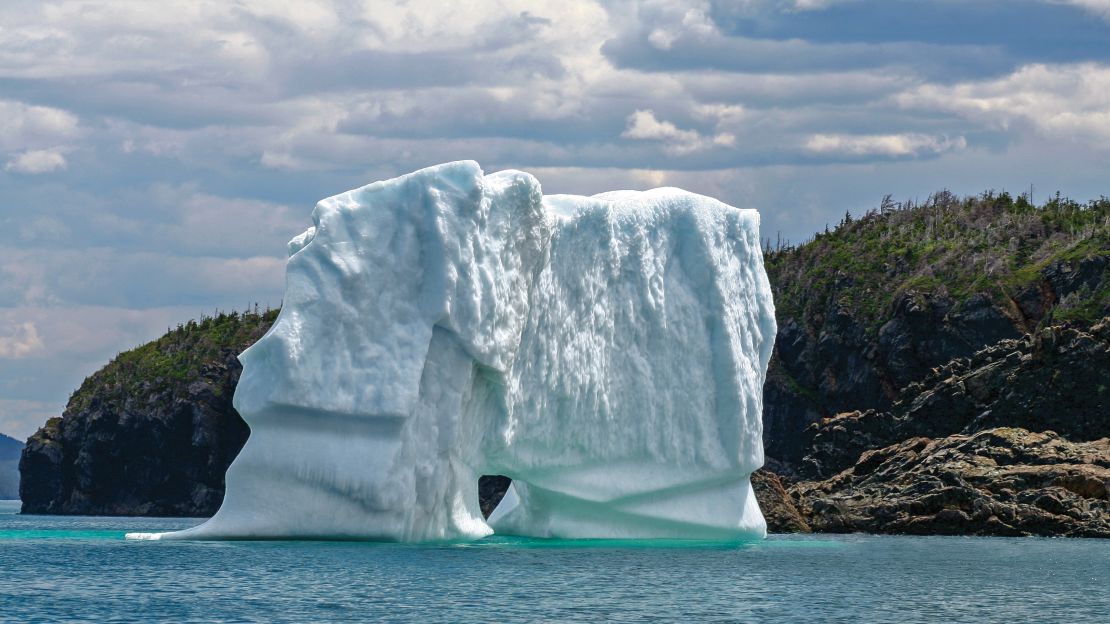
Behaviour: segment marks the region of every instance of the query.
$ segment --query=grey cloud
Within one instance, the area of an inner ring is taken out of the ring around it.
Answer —
[[[917,42],[873,43],[838,43],[818,44],[799,39],[777,40],[742,37],[676,35],[667,49],[661,49],[650,41],[651,31],[624,33],[606,42],[601,50],[617,66],[656,72],[683,71],[709,71],[782,73],[882,69],[943,80],[1000,73],[1015,66],[1000,47],[972,45],[943,46]]]
[[[922,83],[916,77],[889,71],[866,70],[862,71],[845,71],[786,73],[693,72],[680,74],[679,78],[690,95],[700,101],[742,103],[747,106],[769,108],[786,106],[799,107],[828,104],[856,105],[881,99]]]
[[[284,258],[272,256],[259,256],[244,258],[221,258],[205,256],[178,256],[152,252],[124,252],[103,248],[87,248],[79,251],[47,250],[20,250],[8,254],[0,277],[0,284],[5,300],[0,302],[6,306],[33,305],[79,305],[120,307],[136,309],[188,305],[202,306],[212,299],[224,300],[247,292],[272,304],[279,301],[283,282]]]
[[[27,438],[49,418],[59,416],[62,411],[62,406],[56,403],[51,402],[11,399],[0,399],[0,431],[21,441]],[[4,371],[0,369],[0,375]]]
[[[288,239],[309,225],[310,202],[298,207],[253,199],[221,197],[200,191],[195,184],[177,185],[161,183],[104,194],[81,192],[59,186],[55,183],[13,192],[0,201],[0,222],[8,231],[17,232],[21,247],[45,250],[70,250],[91,245],[126,252],[146,252],[193,256],[247,258],[262,255],[280,256]],[[40,203],[43,196],[52,198],[49,203]],[[34,206],[34,212],[27,212],[27,206]]]

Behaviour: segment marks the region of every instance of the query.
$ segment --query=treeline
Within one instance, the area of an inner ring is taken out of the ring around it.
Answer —
[[[908,224],[910,232],[926,238],[967,234],[959,228],[965,227],[998,231],[1012,225],[1020,226],[1023,236],[1030,239],[1043,237],[1050,232],[1064,232],[1077,239],[1087,238],[1110,227],[1110,198],[1105,196],[1082,203],[1062,195],[1059,191],[1047,201],[1039,205],[1032,203],[1027,192],[1014,197],[1007,191],[988,190],[977,196],[960,197],[945,189],[929,195],[924,201],[909,199],[896,202],[891,194],[885,195],[878,205],[856,219],[849,210],[831,230],[828,224],[810,240],[797,244],[778,235],[774,241],[769,237],[763,238],[762,245],[765,256],[794,252],[800,247],[825,237],[880,224],[899,227],[905,232]]]
[[[119,353],[103,368],[87,378],[73,394],[67,407],[67,412],[86,408],[94,395],[114,395],[122,399],[131,396],[154,396],[165,390],[183,387],[200,378],[212,366],[235,356],[260,338],[276,320],[278,310],[253,305],[243,312],[215,310],[212,315],[202,314],[200,318],[179,324],[157,339],[133,349]]]
[[[974,294],[983,294],[1001,305],[1039,278],[1052,265],[1086,263],[1087,270],[1102,270],[1088,261],[1110,255],[1110,197],[1080,203],[1058,193],[1041,205],[1034,205],[1026,193],[1015,197],[1006,192],[987,191],[977,196],[959,197],[946,190],[932,194],[924,201],[895,201],[889,196],[858,218],[847,212],[839,223],[798,246],[786,241],[764,241],[765,261],[780,312],[807,318],[827,308],[831,298],[874,326],[884,315],[894,297],[909,290],[946,296],[961,301]],[[1093,280],[1054,309],[1056,320],[1091,321],[1106,313],[1110,303],[1110,277]]]

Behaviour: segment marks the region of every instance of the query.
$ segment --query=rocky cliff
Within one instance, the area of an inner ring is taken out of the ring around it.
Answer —
[[[890,409],[846,412],[809,426],[802,439],[808,452],[789,491],[789,499],[812,530],[834,532],[859,531],[885,533],[1026,535],[1110,537],[1110,316],[1087,330],[1070,327],[1048,327],[1020,340],[1003,340],[966,358],[955,359],[905,388]]]
[[[905,387],[955,358],[965,358],[1003,339],[1016,339],[1050,323],[1089,325],[1110,312],[1110,198],[1082,204],[1057,197],[1039,208],[1003,193],[961,199],[942,191],[920,205],[887,203],[857,220],[848,216],[832,231],[821,233],[805,245],[768,250],[766,264],[774,291],[780,329],[765,391],[764,440],[768,455],[789,465],[798,464],[807,451],[802,431],[811,424],[845,411],[889,408]]]
[[[0,433],[0,500],[17,499],[19,481],[18,462],[24,444],[12,438]]]
[[[86,380],[72,396],[62,417],[51,419],[29,439],[20,459],[22,513],[109,515],[201,516],[213,514],[222,502],[225,470],[245,443],[249,430],[230,404],[241,369],[236,355],[263,335],[276,316],[276,311],[262,314],[224,314],[183,325],[152,342],[122,354]]]
[[[856,531],[895,533],[1110,536],[1107,463],[1110,459],[1110,322],[1103,319],[1110,315],[1110,200],[1081,204],[1057,197],[1039,208],[1004,194],[959,199],[942,192],[921,205],[888,205],[857,220],[849,218],[806,245],[769,251],[768,269],[775,287],[780,329],[765,394],[765,445],[782,488],[765,488],[761,503],[786,514],[768,514],[773,530]]]

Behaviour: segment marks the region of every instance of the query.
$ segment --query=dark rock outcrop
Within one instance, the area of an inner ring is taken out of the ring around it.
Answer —
[[[1023,535],[1110,537],[1110,321],[1110,316],[1088,330],[1051,326],[1021,340],[1004,340],[967,358],[958,358],[930,372],[924,381],[909,385],[890,411],[848,412],[823,421],[805,430],[809,452],[800,468],[801,479],[787,488],[798,510],[812,531],[934,534]]]
[[[489,516],[504,496],[511,482],[510,478],[500,475],[484,475],[479,478],[478,486],[479,506],[484,517],[488,518]]]
[[[214,514],[223,500],[225,472],[248,437],[248,428],[230,404],[241,370],[237,355],[265,332],[275,315],[225,315],[185,326],[154,342],[122,355],[87,380],[73,396],[61,418],[52,418],[29,439],[20,460],[22,513],[98,515],[206,516]]]
[[[970,435],[954,435],[938,439],[916,437],[861,455],[855,465],[825,481],[799,483],[790,491],[799,501],[809,525],[814,531],[957,535],[1030,535],[1110,538],[1110,438],[1086,442],[1071,442],[1052,432],[1036,433],[1016,428],[993,428]]]
[[[211,516],[222,502],[225,471],[248,438],[248,428],[231,407],[230,400],[241,369],[233,353],[228,352],[223,362],[207,367],[204,378],[185,387],[184,391],[162,391],[120,402],[111,397],[95,397],[87,408],[53,419],[29,439],[21,466],[23,513],[98,515]]]
[[[772,533],[803,533],[810,532],[811,528],[785,487],[781,476],[769,470],[757,470],[751,477],[752,487],[761,510],[767,522],[768,531]]]
[[[984,347],[1005,339],[1018,339],[1023,330],[984,296],[974,295],[959,305],[951,298],[908,290],[894,300],[889,319],[871,336],[844,307],[833,305],[825,314],[819,328],[806,335],[795,318],[789,320],[777,337],[775,356],[765,392],[765,442],[768,454],[788,462],[800,461],[806,447],[801,431],[820,418],[850,410],[888,408],[904,387],[925,377],[931,369],[955,358],[967,358]]]
[[[915,437],[939,438],[957,434],[967,435],[993,427],[1018,427],[1034,431],[1054,431],[1073,441],[1089,441],[1110,435],[1110,317],[1088,330],[1050,326],[1020,340],[1003,340],[966,358],[960,357],[932,370],[922,381],[908,385],[890,411],[869,410],[844,413],[808,427],[801,438],[808,451],[800,470],[808,476],[827,477],[854,464],[862,453]]]

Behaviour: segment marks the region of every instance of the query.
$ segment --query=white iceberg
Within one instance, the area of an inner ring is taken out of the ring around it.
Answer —
[[[433,167],[322,200],[313,213],[314,226],[290,242],[284,303],[273,329],[241,356],[244,367],[234,404],[251,428],[251,437],[229,470],[224,504],[210,521],[180,533],[128,535],[135,538],[339,538],[414,541],[468,539],[496,532],[543,537],[733,539],[764,535],[767,528],[749,486],[750,473],[762,465],[761,422],[762,385],[775,334],[774,310],[759,245],[758,214],[677,189],[608,193],[592,197],[544,196],[532,175],[512,170],[484,176],[476,162],[464,161]],[[511,476],[513,486],[486,524],[478,508],[477,481],[481,473]]]

